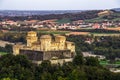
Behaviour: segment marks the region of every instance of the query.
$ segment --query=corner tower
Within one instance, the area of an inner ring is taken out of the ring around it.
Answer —
[[[32,43],[37,42],[38,39],[37,34],[37,33],[33,31],[29,31],[31,32],[28,32],[27,37],[26,41],[27,39],[27,46],[30,47],[32,46]]]

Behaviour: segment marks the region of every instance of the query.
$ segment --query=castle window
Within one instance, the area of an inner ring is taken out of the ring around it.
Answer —
[[[73,47],[75,44],[72,44]]]

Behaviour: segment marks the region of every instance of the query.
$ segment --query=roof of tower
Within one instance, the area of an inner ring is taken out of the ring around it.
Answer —
[[[36,34],[36,32],[34,31],[29,31],[28,34]]]
[[[51,36],[49,35],[43,35],[39,38],[42,39],[51,39]]]
[[[56,36],[55,37],[63,38],[67,38],[65,36],[58,35]]]

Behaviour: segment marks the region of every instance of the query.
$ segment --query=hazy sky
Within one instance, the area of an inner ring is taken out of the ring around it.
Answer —
[[[0,10],[82,10],[97,9],[105,9],[116,8],[120,7],[120,0],[0,0]]]

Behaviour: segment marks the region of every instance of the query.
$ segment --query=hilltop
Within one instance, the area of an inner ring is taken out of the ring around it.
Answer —
[[[101,16],[95,17],[97,18],[87,19],[86,22],[97,22],[110,21],[116,21],[114,22],[119,21],[120,21],[120,12],[114,10],[110,10],[108,11],[112,13],[106,15],[104,12],[106,11],[102,12],[100,12],[104,14]]]

